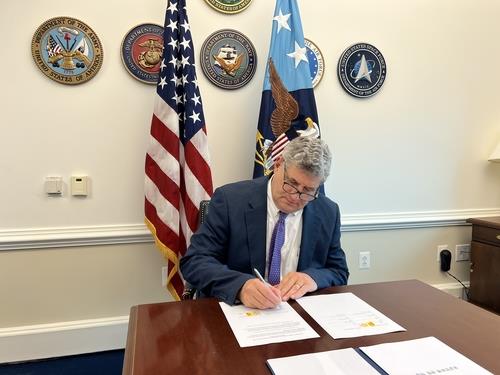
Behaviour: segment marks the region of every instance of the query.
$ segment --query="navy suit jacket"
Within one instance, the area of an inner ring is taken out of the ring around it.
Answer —
[[[185,255],[181,258],[180,267],[184,279],[198,290],[200,296],[211,296],[233,305],[241,288],[246,281],[253,278],[253,268],[258,269],[261,274],[265,275],[266,253],[267,200],[267,185],[269,180],[266,176],[256,179],[229,184],[219,188],[214,192],[205,221],[191,238],[191,243]],[[303,213],[303,227],[297,271],[307,273],[316,283],[319,289],[330,286],[346,284],[349,275],[344,254],[340,242],[340,216],[337,204],[321,194],[318,198],[305,206]]]

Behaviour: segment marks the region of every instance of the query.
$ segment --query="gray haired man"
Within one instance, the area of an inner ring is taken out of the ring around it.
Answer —
[[[320,138],[298,137],[287,145],[281,157],[275,160],[273,176],[229,184],[218,188],[213,195],[206,221],[191,238],[191,244],[186,254],[181,260],[181,271],[186,281],[197,289],[200,297],[211,296],[231,304],[240,302],[249,307],[265,309],[275,307],[282,301],[299,298],[305,294],[329,286],[346,284],[349,274],[340,241],[340,214],[337,204],[319,192],[319,188],[329,175],[332,157],[327,145]],[[263,274],[265,282],[253,275]]]

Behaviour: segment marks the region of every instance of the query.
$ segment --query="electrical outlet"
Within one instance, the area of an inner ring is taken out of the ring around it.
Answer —
[[[162,287],[166,287],[167,283],[168,275],[168,266],[165,266],[161,268],[162,280]]]
[[[370,257],[370,252],[368,251],[364,251],[359,253],[359,269],[369,269],[371,264]]]
[[[458,244],[460,245],[456,245],[455,252],[455,258],[456,262],[461,261],[466,261],[470,260],[470,253],[471,249],[470,248],[470,244]]]
[[[445,245],[438,245],[437,248],[437,261],[439,264],[440,260],[440,254],[442,250],[448,250],[448,244],[443,244]]]

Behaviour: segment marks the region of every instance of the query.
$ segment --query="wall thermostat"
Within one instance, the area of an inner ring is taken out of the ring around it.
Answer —
[[[88,176],[72,176],[71,179],[71,194],[74,196],[87,196],[88,194]]]

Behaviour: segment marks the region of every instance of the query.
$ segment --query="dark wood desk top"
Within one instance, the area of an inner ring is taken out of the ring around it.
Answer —
[[[480,225],[497,229],[500,229],[500,217],[498,216],[496,217],[475,218],[471,218],[467,220],[467,222],[473,224]]]
[[[216,299],[205,299],[134,306],[131,310],[123,374],[146,375],[177,374],[215,374],[219,375],[234,374],[271,375],[265,363],[266,359],[307,353],[434,336],[493,373],[500,374],[500,317],[476,306],[456,298],[419,281],[403,281],[334,287],[321,291],[326,294],[344,292],[353,293],[407,329],[408,331],[356,338],[333,340],[294,300],[291,304],[318,333],[320,338],[250,347],[240,348]]]

